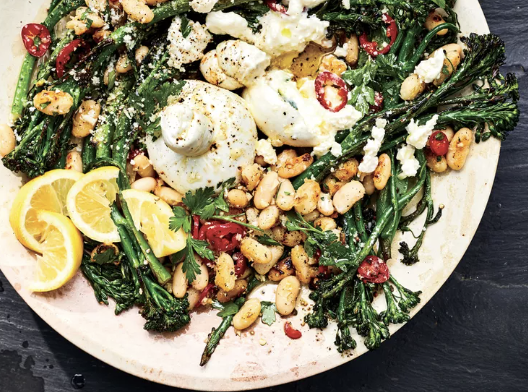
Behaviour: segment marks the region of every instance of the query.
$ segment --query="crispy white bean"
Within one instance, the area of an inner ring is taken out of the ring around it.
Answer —
[[[247,300],[241,308],[235,315],[233,319],[233,325],[235,329],[239,330],[243,330],[249,327],[256,321],[260,314],[261,310],[261,304],[259,299],[253,298]]]
[[[443,156],[438,156],[430,151],[429,149],[426,149],[425,152],[427,162],[427,166],[434,172],[439,173],[445,172],[447,169],[447,161],[445,157]]]
[[[332,215],[335,211],[335,209],[332,202],[332,197],[327,193],[321,193],[318,200],[317,209],[322,215],[328,216]]]
[[[290,180],[286,179],[280,183],[275,202],[280,209],[284,211],[288,211],[292,209],[294,205],[295,199],[295,190]]]
[[[456,170],[461,170],[463,167],[470,150],[470,146],[473,140],[473,132],[468,128],[462,128],[456,133],[450,143],[447,155],[446,156],[447,164],[451,169]]]
[[[66,28],[74,31],[76,35],[81,35],[87,32],[91,28],[98,29],[104,26],[105,24],[104,20],[97,13],[92,11],[86,7],[79,7],[76,11],[75,17],[66,23]]]
[[[345,183],[337,180],[337,178],[332,175],[328,175],[324,180],[323,183],[323,187],[324,191],[329,193],[332,197]]]
[[[316,210],[319,197],[321,190],[319,183],[313,180],[306,180],[296,191],[294,207],[296,211],[302,215],[308,214]]]
[[[343,61],[339,59],[333,54],[329,54],[324,56],[319,67],[319,71],[326,71],[331,72],[339,76],[341,76],[347,69],[347,64]]]
[[[278,223],[279,219],[280,212],[278,207],[274,205],[271,205],[262,210],[258,218],[258,227],[263,230],[269,230]]]
[[[144,46],[140,46],[135,52],[135,58],[137,65],[140,65],[144,60],[148,54],[149,53],[149,49],[147,46],[143,45]]]
[[[47,115],[51,116],[58,115],[68,114],[73,105],[73,97],[69,93],[61,91],[52,91],[44,90],[35,95],[33,102],[36,109]]]
[[[117,62],[116,61],[115,69],[117,73],[123,74],[127,73],[132,70],[132,64],[130,60],[126,54],[122,54],[119,58]]]
[[[140,177],[155,177],[155,171],[149,159],[144,154],[139,154],[131,161],[134,170],[138,173]]]
[[[201,291],[199,291],[191,287],[187,291],[187,298],[189,305],[189,310],[193,310],[198,304],[199,298],[200,300]]]
[[[271,246],[270,248],[272,257],[270,262],[265,264],[259,264],[255,263],[254,262],[253,267],[257,273],[261,275],[265,275],[267,273],[275,266],[282,256],[284,252],[284,247],[280,246]]]
[[[301,282],[306,284],[310,283],[311,279],[316,276],[317,273],[314,267],[310,266],[309,262],[309,258],[303,246],[297,244],[291,251],[291,260],[294,267],[296,271],[296,276]]]
[[[281,243],[289,247],[293,247],[300,244],[305,239],[304,234],[300,231],[289,231],[284,234],[283,241],[282,239]]]
[[[333,175],[337,180],[345,182],[349,182],[353,177],[355,177],[358,171],[358,167],[359,163],[355,158],[349,160],[340,164],[333,174]]]
[[[448,44],[436,50],[443,50],[445,54],[445,57],[443,70],[440,75],[433,83],[436,87],[440,85],[449,77],[450,77],[460,64],[462,57],[462,47],[457,44]],[[433,53],[431,56],[434,56],[434,51]]]
[[[154,191],[155,195],[157,196],[168,204],[172,206],[175,206],[181,203],[183,197],[180,193],[173,189],[169,187],[165,186],[160,186],[162,187],[157,186]]]
[[[333,230],[337,228],[337,224],[335,220],[331,218],[327,217],[323,217],[316,219],[314,222],[314,226],[317,227],[321,228],[322,231],[328,231]]]
[[[268,171],[264,176],[258,185],[254,194],[253,202],[256,208],[261,210],[271,205],[272,200],[275,195],[280,184],[277,173],[273,171]]]
[[[92,36],[95,42],[99,43],[100,42],[106,39],[111,35],[111,31],[103,28],[96,31]]]
[[[375,170],[373,174],[373,182],[376,189],[380,190],[384,189],[391,175],[391,159],[387,154],[383,153],[378,158],[378,165]]]
[[[83,138],[87,136],[92,132],[96,125],[101,111],[101,105],[97,102],[93,100],[86,100],[81,103],[79,108],[76,112],[73,118],[72,136],[79,138]]]
[[[257,163],[250,165],[243,168],[241,173],[242,181],[245,183],[248,190],[251,191],[257,188],[262,177],[262,169]]]
[[[292,263],[291,257],[286,257],[278,262],[268,273],[268,279],[272,281],[280,281],[286,277],[291,276],[295,274],[295,269]]]
[[[318,210],[314,210],[313,212],[303,215],[303,218],[308,222],[314,222],[320,215],[320,214]]]
[[[295,308],[296,303],[298,295],[299,295],[301,286],[298,278],[294,276],[290,276],[281,280],[277,287],[276,292],[276,306],[278,313],[284,316],[290,315]]]
[[[283,150],[277,157],[277,161],[275,165],[275,169],[279,170],[278,169],[283,166],[289,161],[296,158],[298,156],[296,151],[293,149],[286,149],[288,150]]]
[[[131,188],[137,190],[148,192],[153,192],[157,185],[156,179],[152,177],[145,177],[138,180],[131,184]]]
[[[367,174],[363,179],[362,183],[365,189],[365,193],[368,195],[372,195],[375,191],[375,187],[372,174]]]
[[[406,101],[411,101],[415,99],[422,94],[425,90],[426,85],[424,81],[416,74],[412,74],[406,78],[403,82],[401,86],[400,93],[401,98]]]
[[[241,295],[246,291],[248,284],[247,280],[243,279],[236,280],[234,288],[228,292],[224,291],[225,290],[220,289],[217,294],[217,300],[222,303],[226,303],[234,299],[235,299]]]
[[[73,170],[82,173],[83,171],[83,167],[82,158],[80,153],[76,151],[72,151],[67,154],[66,159],[65,169],[68,170]]]
[[[183,263],[179,263],[176,268],[173,276],[172,287],[172,291],[173,295],[177,298],[183,298],[187,292],[188,283],[186,275],[183,271]]]
[[[165,3],[166,2],[170,0],[145,0],[146,4],[147,4],[151,6],[155,6],[159,4]]]
[[[227,196],[227,200],[231,206],[238,208],[245,208],[248,204],[249,203],[248,198],[246,194],[247,193],[242,190],[238,189],[233,189],[228,192]]]
[[[288,179],[297,176],[302,173],[313,163],[314,159],[309,152],[301,156],[293,158],[288,159],[282,166],[278,167],[278,173],[280,177]]]
[[[216,268],[215,285],[227,292],[231,291],[235,286],[236,278],[234,261],[230,255],[226,253],[222,252],[216,261]]]
[[[248,260],[258,264],[266,264],[272,261],[272,253],[270,248],[260,243],[256,240],[250,237],[246,237],[242,239],[240,247],[241,252]]]
[[[140,23],[145,24],[150,23],[154,18],[154,14],[152,10],[145,3],[140,0],[121,0],[121,4],[124,10],[129,16],[133,20]]]
[[[357,181],[353,181],[346,184],[340,189],[336,193],[333,198],[333,203],[335,208],[338,213],[343,214],[345,213],[353,207],[355,203],[362,199],[365,193],[365,189],[361,182]]]
[[[196,274],[196,278],[195,279],[191,284],[193,288],[200,291],[204,289],[209,283],[209,274],[207,266],[203,263],[199,257],[196,257],[196,262],[199,266],[200,270],[200,274]]]
[[[359,57],[359,42],[358,38],[356,34],[353,34],[348,38],[347,43],[347,48],[346,61],[350,66],[354,66],[357,64]]]
[[[3,157],[7,155],[12,151],[13,151],[16,145],[16,138],[14,132],[11,127],[5,124],[0,124],[0,157]]]
[[[426,19],[425,24],[426,29],[429,31],[433,30],[436,27],[442,24],[446,23],[441,14],[436,11],[431,11]],[[449,29],[442,29],[444,30],[440,30],[437,34],[438,36],[442,36],[448,33]]]
[[[258,226],[258,222],[259,210],[258,210],[255,208],[248,208],[246,211],[246,219],[248,223],[254,226]]]

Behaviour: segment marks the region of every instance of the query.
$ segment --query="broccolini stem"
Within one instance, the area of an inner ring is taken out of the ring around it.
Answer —
[[[82,156],[83,168],[83,172],[86,173],[91,169],[95,160],[95,155],[96,147],[92,140],[92,136],[83,138]]]
[[[213,328],[211,332],[208,336],[206,346],[201,357],[200,366],[205,366],[210,359],[216,348],[227,331],[231,325],[234,315],[230,315],[223,318],[217,329]]]
[[[73,30],[68,30],[63,38],[58,42],[46,63],[39,67],[35,85],[45,84],[52,72],[52,69],[56,67],[56,61],[58,56],[63,49],[73,40],[75,36]]]

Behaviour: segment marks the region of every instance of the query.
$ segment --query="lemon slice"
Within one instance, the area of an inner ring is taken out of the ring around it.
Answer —
[[[9,221],[16,237],[23,245],[32,250],[38,252],[42,252],[39,235],[42,231],[43,224],[37,220],[37,210],[42,210],[54,212],[61,214],[66,214],[66,199],[68,192],[75,182],[79,180],[83,175],[81,173],[71,170],[53,170],[42,176],[36,178],[24,185],[20,190],[16,196],[10,212]]]
[[[156,257],[164,257],[175,253],[186,247],[186,234],[180,229],[177,233],[169,229],[169,220],[173,213],[172,209],[167,203],[151,193],[131,189],[123,191],[123,196],[126,201],[132,216],[136,228],[144,234]]]
[[[119,169],[115,167],[102,167],[86,174],[72,186],[67,196],[67,211],[72,221],[79,230],[90,239],[103,243],[119,242],[120,238],[117,229],[110,216],[110,207],[117,197],[118,191],[117,179],[119,174]]]
[[[40,224],[42,230],[39,234],[41,251],[42,255],[37,255],[37,262],[34,279],[28,288],[33,291],[38,292],[45,292],[57,289],[67,283],[75,274],[81,264],[83,252],[83,240],[80,233],[69,219],[60,213],[38,210],[35,214],[37,220]]]

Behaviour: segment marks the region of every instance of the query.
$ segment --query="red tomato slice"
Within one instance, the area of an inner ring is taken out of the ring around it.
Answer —
[[[449,147],[449,142],[446,135],[441,131],[435,131],[430,135],[429,140],[429,146],[431,150],[435,155],[439,156],[443,156],[447,154]]]
[[[389,279],[390,275],[389,270],[387,265],[384,261],[379,258],[375,256],[367,256],[364,260],[360,265],[357,272],[364,282],[379,284],[385,282]]]
[[[319,73],[315,81],[315,90],[317,99],[322,106],[326,109],[333,112],[338,112],[346,106],[348,99],[348,90],[345,81],[337,75],[328,71],[324,71]],[[337,95],[340,100],[336,105],[326,97],[327,91],[327,87],[331,87],[337,89]]]
[[[291,339],[298,339],[302,337],[302,335],[301,331],[297,330],[298,329],[293,328],[291,322],[286,322],[284,325],[284,331],[287,336]]]
[[[50,46],[52,42],[50,33],[47,27],[41,24],[31,23],[24,26],[21,33],[22,39],[25,47],[28,52],[33,56],[41,58],[46,53]]]

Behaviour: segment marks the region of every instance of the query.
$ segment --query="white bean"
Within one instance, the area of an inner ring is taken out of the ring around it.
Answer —
[[[199,265],[200,269],[200,274],[196,274],[195,280],[191,283],[191,284],[193,288],[200,291],[204,289],[208,285],[209,281],[209,274],[207,266],[203,263],[199,257],[196,257],[196,263]]]
[[[137,49],[136,50],[135,54],[135,58],[137,65],[140,65],[149,53],[149,49],[148,47],[143,45]]]
[[[335,211],[330,194],[326,193],[321,193],[318,200],[317,209],[320,213],[326,216],[328,216],[332,215]]]
[[[363,179],[362,183],[365,189],[365,193],[368,195],[372,195],[375,191],[375,187],[372,174],[367,174]]]
[[[135,157],[131,162],[135,171],[139,174],[140,177],[154,177],[155,175],[155,171],[150,161],[145,155],[141,154]]]
[[[73,170],[82,173],[83,171],[83,167],[82,158],[80,153],[76,151],[72,151],[67,154],[66,159],[65,169],[68,170]]]
[[[263,230],[269,230],[278,223],[280,213],[278,207],[274,205],[267,207],[259,214],[258,220],[258,227]]]
[[[131,184],[131,188],[133,189],[142,191],[147,192],[153,192],[157,185],[157,180],[152,177],[145,177],[138,180]]]
[[[346,184],[340,189],[336,193],[333,198],[333,203],[335,208],[338,213],[343,214],[345,213],[353,207],[355,203],[362,199],[365,193],[365,189],[361,182],[357,181],[353,181]]]
[[[309,258],[303,246],[297,244],[291,251],[291,260],[294,267],[296,271],[296,276],[301,282],[306,284],[310,283],[311,279],[317,275],[316,270],[310,266],[309,262]]]
[[[433,30],[436,27],[442,24],[446,23],[442,16],[438,12],[434,11],[431,11],[426,19],[425,24],[426,29],[429,31]],[[447,29],[441,29],[437,34],[438,36],[442,36],[447,34],[449,30]]]
[[[277,173],[273,171],[270,171],[265,174],[263,178],[258,185],[256,190],[254,196],[253,200],[255,207],[261,210],[267,207],[271,204],[272,200],[275,195],[280,184]]]
[[[248,198],[246,194],[247,193],[242,190],[238,189],[233,189],[229,191],[227,195],[227,199],[230,205],[237,208],[245,208],[248,204],[249,203]]]
[[[4,124],[0,124],[0,157],[3,157],[7,155],[12,151],[13,151],[16,145],[16,138],[14,132],[10,126]]]
[[[427,163],[427,165],[433,172],[437,173],[441,173],[446,171],[448,166],[447,167],[447,162],[446,157],[442,156],[438,156],[430,151],[431,150],[426,149],[425,152]]]
[[[122,54],[119,58],[115,66],[115,69],[117,73],[123,74],[127,73],[132,70],[132,65],[130,60],[126,54]]]
[[[357,64],[359,57],[359,42],[358,38],[356,34],[353,34],[348,38],[347,43],[347,48],[346,61],[349,65],[354,66]]]
[[[304,234],[300,231],[289,231],[284,234],[284,235],[283,239],[281,243],[289,247],[293,247],[300,244],[305,239]]]
[[[406,101],[411,101],[415,99],[422,94],[425,90],[426,85],[424,81],[416,74],[412,74],[407,77],[404,81],[401,86],[400,93],[401,98]]]
[[[280,281],[286,277],[291,276],[295,274],[295,269],[292,263],[291,257],[288,257],[281,260],[269,271],[268,275],[268,279],[272,281]]]
[[[313,163],[314,159],[309,152],[301,156],[288,159],[283,165],[278,168],[278,173],[281,178],[288,179],[297,176],[303,172]]]
[[[61,91],[52,91],[44,90],[35,95],[33,102],[36,109],[49,116],[61,115],[68,114],[73,105],[73,97],[69,93]]]
[[[457,44],[448,44],[436,50],[443,50],[445,54],[444,66],[442,71],[439,77],[433,81],[433,85],[437,86],[441,85],[447,78],[451,76],[454,71],[456,70],[460,63],[462,58],[462,47]],[[432,57],[436,51],[431,55]]]
[[[239,279],[235,281],[235,286],[231,291],[227,292],[221,289],[217,292],[217,300],[222,303],[226,303],[240,296],[246,291],[248,284],[247,280],[243,279]]]
[[[470,146],[472,142],[473,138],[473,132],[468,128],[462,128],[456,133],[450,143],[447,155],[446,156],[447,163],[450,168],[454,170],[461,170],[464,165],[470,150]]]
[[[306,180],[299,188],[296,193],[294,206],[296,211],[302,215],[308,214],[314,211],[317,207],[317,205],[321,191],[319,183],[313,180]]]
[[[101,105],[97,102],[93,100],[84,100],[81,104],[74,116],[73,119],[72,136],[79,138],[83,138],[87,136],[92,132],[96,125],[101,111]]]
[[[343,61],[339,59],[333,54],[329,54],[323,57],[319,68],[319,72],[324,71],[328,71],[340,76],[348,69],[347,64]]]
[[[340,181],[346,182],[350,181],[354,177],[355,177],[358,171],[358,167],[359,165],[358,161],[354,158],[340,164],[333,174],[333,176],[337,178]]]
[[[284,211],[289,211],[293,208],[295,200],[295,190],[290,180],[286,179],[280,183],[275,202],[280,209]]]
[[[260,243],[256,240],[249,237],[245,237],[241,242],[240,248],[241,252],[248,260],[258,264],[266,264],[271,262],[272,258],[272,253],[270,248]]]
[[[331,218],[327,217],[322,217],[315,220],[314,225],[315,227],[319,227],[322,231],[328,231],[333,230],[337,228],[337,224],[335,220]]]
[[[234,262],[231,256],[226,253],[222,252],[218,258],[216,262],[216,270],[215,283],[218,287],[227,292],[231,291],[235,286],[236,278]]]
[[[373,179],[374,185],[377,190],[381,190],[384,189],[391,175],[391,158],[386,154],[384,153],[379,156],[378,161],[378,165],[375,170],[373,174]]]
[[[256,321],[260,314],[261,310],[261,304],[259,300],[255,298],[247,300],[241,308],[235,315],[233,319],[233,325],[235,329],[239,330],[243,330],[249,327]]]
[[[270,246],[272,256],[270,262],[265,264],[259,264],[255,263],[254,262],[253,267],[257,273],[261,275],[265,275],[267,273],[275,266],[282,256],[284,252],[284,247],[280,246],[272,246],[271,248]]]
[[[121,0],[121,4],[124,10],[129,16],[133,20],[140,23],[145,24],[149,23],[153,20],[155,15],[151,9],[143,2],[139,0]]]
[[[281,280],[276,290],[276,306],[278,313],[284,316],[290,315],[295,308],[296,303],[298,295],[299,295],[301,286],[298,278],[294,276],[290,276]]]
[[[199,299],[201,295],[201,291],[197,290],[193,288],[189,288],[187,291],[187,298],[189,305],[189,310],[193,310],[198,304]]]
[[[164,186],[159,187],[157,186],[154,191],[155,195],[157,196],[171,206],[175,206],[181,203],[182,201],[183,196],[178,192],[170,187]]]
[[[262,168],[256,163],[251,165],[243,167],[241,174],[242,180],[246,185],[247,189],[250,191],[254,190],[258,186],[262,176]]]
[[[176,268],[173,278],[172,285],[172,291],[173,295],[177,298],[183,298],[187,292],[188,283],[186,275],[183,271],[183,263],[179,263]]]
[[[338,181],[337,178],[332,175],[328,175],[324,180],[323,183],[323,187],[324,191],[329,193],[332,197],[345,183],[345,182]]]

